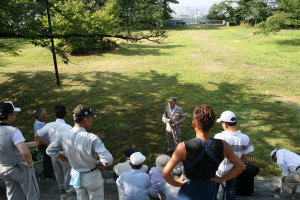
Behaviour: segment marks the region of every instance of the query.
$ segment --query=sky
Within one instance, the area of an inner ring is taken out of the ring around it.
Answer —
[[[212,6],[213,4],[217,2],[221,2],[223,0],[178,0],[179,4],[173,6],[180,7],[184,7],[201,8],[208,8]]]

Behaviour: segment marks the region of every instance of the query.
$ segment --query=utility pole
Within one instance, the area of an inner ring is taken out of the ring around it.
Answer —
[[[55,50],[54,43],[53,32],[52,28],[50,15],[49,4],[48,0],[45,0],[46,4],[47,13],[49,29],[51,45],[51,50],[53,57],[54,64],[56,77],[57,86],[60,86],[60,83],[58,71],[56,55]]]

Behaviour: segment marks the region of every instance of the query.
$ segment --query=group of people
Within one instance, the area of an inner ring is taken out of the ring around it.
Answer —
[[[104,169],[113,163],[113,158],[110,152],[106,149],[104,144],[99,137],[86,131],[91,128],[94,115],[90,108],[80,104],[73,111],[74,126],[72,127],[64,121],[66,114],[66,106],[62,105],[55,106],[55,111],[56,121],[45,124],[47,114],[45,109],[38,109],[35,115],[36,121],[34,124],[34,130],[37,146],[45,156],[44,163],[43,162],[45,178],[52,178],[54,173],[61,193],[71,193],[76,192],[78,199],[104,199],[104,183],[100,169]],[[22,110],[14,106],[11,101],[0,103],[0,177],[2,177],[6,185],[6,195],[9,200],[40,200],[40,192],[33,167],[33,163],[32,156],[26,144],[21,131],[13,126],[16,119],[16,113]]]
[[[236,178],[245,168],[249,153],[254,151],[250,138],[236,128],[237,119],[234,113],[230,111],[223,112],[217,121],[214,110],[210,106],[204,105],[197,106],[193,112],[192,123],[196,137],[188,141],[180,142],[181,124],[185,118],[182,108],[176,105],[176,98],[170,97],[163,115],[162,120],[166,125],[166,130],[168,142],[167,153],[172,153],[171,158],[167,155],[160,155],[156,158],[155,167],[150,169],[142,163],[147,159],[142,153],[130,148],[125,150],[126,161],[114,166],[114,176],[118,188],[119,198],[123,200],[174,199],[182,200],[199,199],[207,200],[224,199],[230,200],[235,198],[235,186]],[[73,111],[74,126],[72,127],[63,120],[66,115],[66,106],[62,105],[55,106],[56,121],[45,124],[48,115],[45,109],[38,109],[35,115],[34,132],[38,147],[44,155],[44,173],[46,178],[52,178],[54,173],[59,187],[62,193],[69,193],[76,192],[78,199],[104,199],[104,184],[100,169],[105,169],[113,163],[113,158],[111,154],[97,135],[88,132],[92,125],[94,114],[90,108],[80,104]],[[16,119],[16,113],[22,110],[14,106],[12,102],[0,103],[0,175],[6,183],[8,199],[33,200],[40,199],[40,194],[33,167],[32,157],[21,132],[13,126]],[[297,186],[300,182],[300,156],[285,149],[272,151],[271,155],[283,171],[282,184],[273,191],[277,192],[289,189],[289,194],[293,195]],[[210,137],[215,121],[221,124],[224,130],[220,133],[216,134],[214,138]]]

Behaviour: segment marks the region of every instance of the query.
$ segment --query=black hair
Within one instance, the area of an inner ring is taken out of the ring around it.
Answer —
[[[142,163],[138,165],[135,165],[131,164],[132,169],[139,169],[144,165]]]
[[[56,118],[58,118],[63,119],[66,115],[66,106],[61,104],[57,105],[56,105],[54,109],[55,109],[55,114]]]
[[[73,117],[75,123],[80,124],[83,122],[85,117]]]
[[[236,126],[237,122],[237,120],[234,122],[224,122],[229,126]]]

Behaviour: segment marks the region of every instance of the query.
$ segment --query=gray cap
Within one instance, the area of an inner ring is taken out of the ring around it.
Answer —
[[[157,157],[156,162],[156,168],[158,171],[162,171],[170,159],[170,157],[166,155],[161,155]]]

